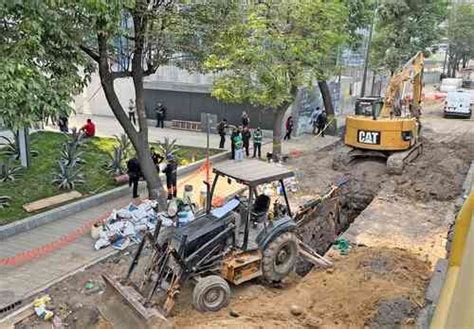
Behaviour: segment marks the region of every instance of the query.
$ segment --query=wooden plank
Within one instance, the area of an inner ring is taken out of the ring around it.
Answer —
[[[79,192],[75,191],[65,193],[61,194],[39,200],[23,205],[23,209],[28,212],[32,212],[43,209],[49,207],[64,203],[71,200],[81,197],[83,195]]]

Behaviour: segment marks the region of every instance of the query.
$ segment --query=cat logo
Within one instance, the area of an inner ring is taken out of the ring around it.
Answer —
[[[374,144],[372,145],[380,144],[380,132],[368,131],[359,130],[358,133],[358,141],[359,143],[368,144]]]

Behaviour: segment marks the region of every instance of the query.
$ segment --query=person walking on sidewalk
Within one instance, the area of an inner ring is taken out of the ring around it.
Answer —
[[[244,148],[246,156],[249,157],[249,148],[251,136],[251,133],[248,127],[244,127],[242,133],[243,148]]]
[[[243,148],[242,150],[243,144],[242,137],[240,133],[238,132],[233,139],[234,146],[235,150],[235,160],[238,161],[242,161],[243,159]]]
[[[220,141],[219,146],[220,149],[223,149],[225,144],[225,140],[226,130],[228,126],[227,121],[225,118],[218,124],[217,128],[218,132],[218,133],[220,137]]]
[[[164,122],[166,115],[167,108],[160,102],[158,102],[156,108],[155,108],[157,123],[156,122],[156,127],[159,127],[164,128]]]
[[[177,171],[178,165],[174,158],[175,157],[171,154],[167,154],[167,164],[164,170],[162,171],[165,173],[166,177],[166,181],[168,193],[168,195],[167,199],[170,200],[177,197]]]
[[[324,133],[325,127],[327,123],[327,118],[326,111],[322,111],[317,120],[317,125],[318,129],[317,134],[320,134],[321,132],[321,137],[324,137]]]
[[[138,190],[138,184],[139,180],[142,175],[140,165],[138,159],[135,157],[131,158],[133,159],[128,160],[127,165],[127,171],[129,178],[129,187],[133,185],[133,198],[137,198],[139,197]]]
[[[261,150],[262,138],[263,136],[260,127],[256,127],[258,128],[253,132],[253,144],[254,148],[253,153],[253,157],[255,158],[258,151],[258,158],[261,158]]]
[[[136,108],[133,99],[130,99],[129,102],[128,109],[128,113],[130,121],[135,125],[136,125]]]
[[[292,116],[290,115],[287,120],[286,123],[286,133],[284,137],[284,140],[289,140],[291,139],[291,135],[293,128],[294,124]]]

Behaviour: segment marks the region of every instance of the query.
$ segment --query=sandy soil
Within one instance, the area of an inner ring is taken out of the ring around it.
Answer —
[[[185,311],[186,316],[178,315],[173,320],[176,328],[362,328],[367,325],[376,328],[388,328],[401,324],[413,324],[416,309],[423,303],[423,294],[429,275],[429,267],[423,262],[403,250],[368,248],[359,248],[353,250],[349,256],[336,256],[334,268],[323,271],[315,271],[307,275],[295,286],[286,287],[280,290],[270,289],[260,286],[254,286],[245,294],[233,299],[232,306],[212,314],[203,314],[191,309]],[[377,311],[379,306],[397,303],[405,306],[381,314]],[[229,314],[231,309],[234,316]]]

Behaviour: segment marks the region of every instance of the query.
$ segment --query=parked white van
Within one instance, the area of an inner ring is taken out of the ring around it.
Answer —
[[[472,113],[471,106],[472,106],[471,93],[463,90],[459,90],[455,91],[447,92],[447,96],[445,101],[444,112],[444,117],[455,117],[470,118]]]

